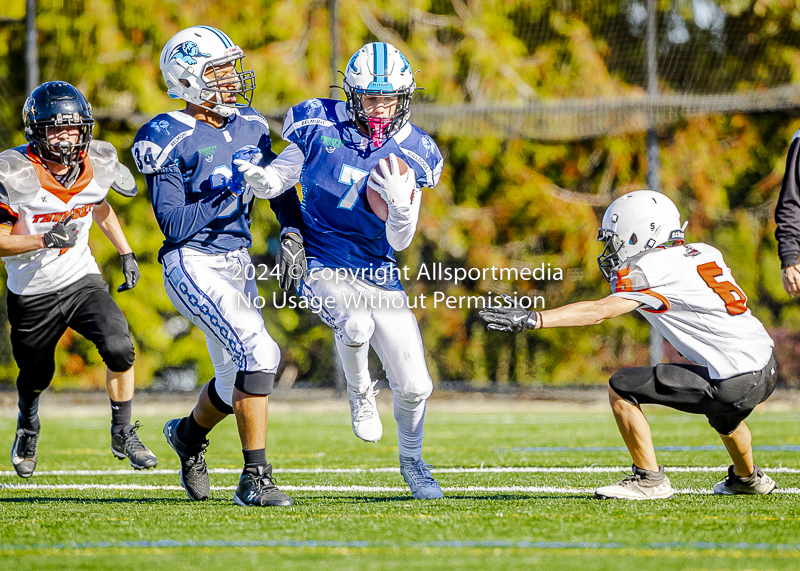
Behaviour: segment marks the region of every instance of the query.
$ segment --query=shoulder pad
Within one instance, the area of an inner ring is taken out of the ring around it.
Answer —
[[[117,152],[114,146],[107,142],[94,139],[89,143],[88,156],[92,163],[94,178],[98,185],[103,188],[110,188],[116,179],[119,172],[119,164]]]
[[[25,151],[25,145],[0,153],[0,186],[4,189],[0,193],[0,201],[10,206],[29,203],[41,189],[41,184],[31,163]]]
[[[264,126],[267,131],[269,131],[269,124],[266,118],[262,115],[256,110],[249,107],[245,107],[237,110],[237,114],[246,121],[251,122],[256,122]]]
[[[185,113],[179,112],[172,112],[164,114],[160,114],[140,128],[136,136],[131,150],[138,169],[142,174],[150,174],[164,167],[171,152],[180,142],[194,132],[196,125],[196,120]]]
[[[305,128],[318,125],[326,127],[333,126],[336,122],[335,106],[336,102],[332,100],[316,99],[309,99],[291,108],[287,114],[283,128],[283,138],[288,141],[292,142],[296,142],[299,137],[299,133]]]
[[[408,123],[394,136],[402,151],[416,164],[415,171],[422,171],[423,176],[417,176],[419,185],[434,188],[439,182],[443,166],[443,159],[437,145],[429,135],[414,125]]]
[[[613,292],[635,292],[650,289],[650,285],[644,272],[641,268],[630,260],[628,260],[619,267],[611,276],[611,288]]]

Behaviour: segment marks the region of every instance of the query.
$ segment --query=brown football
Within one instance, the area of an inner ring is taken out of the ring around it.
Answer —
[[[388,214],[388,205],[377,191],[373,191],[367,183],[366,193],[368,202],[374,214],[379,217],[382,221],[386,221]],[[399,169],[399,174],[404,175],[408,170],[408,164],[401,158],[397,156],[397,161]],[[383,160],[379,160],[376,166],[376,170],[380,176],[385,176],[382,168]],[[386,160],[391,170],[391,161],[387,156]],[[411,197],[413,203],[413,190]]]

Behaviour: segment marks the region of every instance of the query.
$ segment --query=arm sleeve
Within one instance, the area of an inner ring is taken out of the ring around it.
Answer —
[[[782,268],[797,264],[800,253],[800,138],[796,135],[789,148],[786,164],[786,168],[775,212],[776,228],[775,235],[778,242],[778,250]]]
[[[418,188],[415,193],[415,198],[410,206],[404,207],[388,204],[388,214],[386,222],[386,231],[387,239],[391,247],[396,251],[401,251],[407,248],[411,243],[415,234],[421,206],[422,192]]]
[[[302,237],[302,215],[300,203],[298,196],[296,192],[290,191],[282,194],[275,198],[269,200],[271,208],[275,214],[278,221],[281,227],[281,236],[290,233],[295,233]]]
[[[305,157],[302,151],[296,143],[291,143],[279,154],[277,158],[269,164],[276,172],[282,183],[282,189],[286,190],[294,186],[299,182]]]
[[[181,171],[177,165],[171,165],[146,177],[156,218],[159,226],[167,239],[172,242],[182,242],[197,233],[218,216],[219,213],[238,198],[226,189],[219,193],[212,195],[192,204],[187,204]]]

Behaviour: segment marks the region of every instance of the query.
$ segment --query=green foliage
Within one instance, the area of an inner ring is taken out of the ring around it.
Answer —
[[[644,135],[616,136],[573,142],[549,143],[481,137],[455,138],[433,133],[446,159],[441,184],[425,194],[416,242],[397,258],[415,274],[422,264],[440,263],[449,267],[562,268],[563,280],[478,280],[459,284],[425,281],[407,284],[410,297],[438,292],[456,296],[502,293],[544,296],[547,307],[605,295],[608,289],[596,266],[596,228],[603,209],[618,193],[645,187],[647,164]],[[625,3],[593,0],[570,3],[493,0],[470,2],[439,0],[338,0],[338,66],[365,42],[378,39],[395,43],[419,72],[416,103],[514,104],[585,97],[640,97],[644,96],[643,36],[626,22]],[[157,63],[162,46],[178,29],[205,22],[225,30],[247,53],[246,63],[259,78],[253,106],[270,116],[274,130],[281,124],[281,110],[306,98],[328,96],[331,78],[327,1],[292,0],[206,3],[105,0],[40,0],[37,7],[41,80],[65,79],[82,89],[99,113],[95,136],[113,143],[132,172],[131,144],[138,125],[152,115],[182,106],[166,96]],[[800,323],[798,309],[788,303],[780,285],[772,213],[788,144],[800,121],[777,113],[754,116],[692,117],[661,133],[662,186],[689,222],[688,237],[716,244],[723,251],[755,314],[783,337]],[[632,315],[601,326],[512,337],[483,332],[472,309],[416,309],[432,376],[437,381],[472,379],[480,383],[602,383],[615,368],[647,362],[648,329],[644,321]],[[661,47],[659,62],[668,64],[661,78],[662,92],[680,91],[688,81],[699,91],[751,89],[800,78],[797,2],[741,2],[720,2],[742,34],[714,37],[703,31],[684,46]],[[137,377],[143,386],[163,367],[195,366],[202,381],[212,375],[202,336],[195,330],[173,338],[164,325],[177,315],[164,291],[157,255],[161,240],[142,177],[137,199],[109,197],[141,262],[142,281],[134,291],[114,295],[128,318],[137,349]],[[308,382],[331,384],[334,364],[331,332],[311,312],[268,308],[263,312],[270,331],[282,348],[284,366]],[[24,144],[19,117],[24,98],[24,26],[0,24],[0,146]],[[58,385],[102,386],[102,366],[91,345],[69,337],[58,348]],[[273,265],[279,226],[264,203],[253,214],[253,262]],[[122,280],[117,253],[96,230],[90,242],[107,281],[115,286]],[[5,332],[0,332],[0,381],[13,382],[15,368]],[[687,11],[688,3],[659,2],[660,25],[666,25],[668,10]],[[274,280],[258,284],[269,301],[277,290]],[[18,18],[25,2],[12,0],[7,14]],[[699,49],[723,40],[725,49]]]

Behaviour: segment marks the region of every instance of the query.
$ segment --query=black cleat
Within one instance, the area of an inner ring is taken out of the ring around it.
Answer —
[[[210,442],[206,441],[197,446],[195,450],[190,450],[177,438],[177,427],[181,419],[172,419],[165,424],[163,431],[167,441],[179,457],[181,464],[180,472],[181,482],[191,500],[202,501],[210,498],[210,485],[207,467],[204,457],[204,452]]]
[[[157,466],[158,462],[156,457],[141,441],[136,431],[140,426],[139,421],[134,425],[128,425],[124,431],[116,434],[112,433],[111,442],[111,450],[115,457],[121,460],[127,458],[133,468],[137,470],[153,468]]]
[[[262,466],[255,468],[245,468],[242,474],[234,496],[235,503],[241,506],[268,506],[289,507],[295,503],[292,499],[278,489],[272,476],[272,465],[267,463],[266,467]]]
[[[11,451],[11,458],[12,464],[17,474],[21,477],[28,478],[33,475],[36,465],[38,457],[37,450],[39,433],[24,429],[18,426]]]

